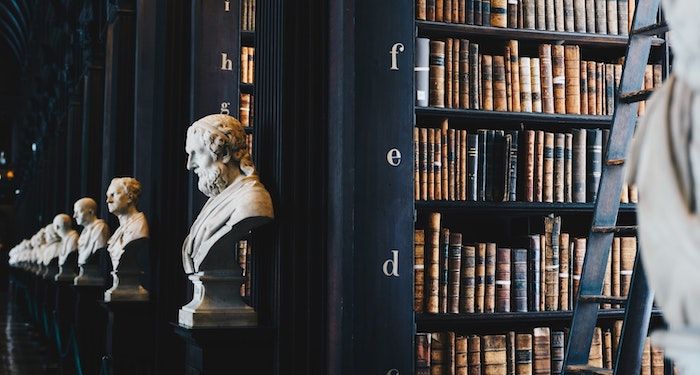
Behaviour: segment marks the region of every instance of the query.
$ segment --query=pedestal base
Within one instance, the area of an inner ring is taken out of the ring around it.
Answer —
[[[79,274],[75,277],[73,281],[74,285],[79,286],[85,286],[104,287],[104,279],[100,271],[99,265],[91,264],[85,264],[79,266]]]
[[[73,286],[75,298],[75,304],[74,327],[81,372],[83,374],[100,374],[101,359],[105,354],[105,335],[107,324],[107,315],[104,309],[101,308],[99,304],[103,296],[103,288],[92,286]]]
[[[141,276],[142,272],[136,271],[112,271],[113,281],[112,287],[104,293],[104,302],[121,301],[149,301],[149,293],[141,284]]]
[[[133,374],[145,375],[153,373],[153,350],[155,330],[154,326],[153,307],[150,302],[130,302],[115,301],[100,303],[107,310],[107,322],[105,356],[108,361],[103,361],[102,366],[109,366],[110,369],[103,369],[114,375]]]
[[[55,348],[61,353],[72,353],[72,348],[73,325],[75,313],[75,296],[70,282],[66,281],[56,281],[55,304],[55,309],[52,314],[54,318],[51,337]],[[64,356],[59,356],[59,365],[63,374],[76,373],[76,365],[73,354]]]
[[[234,271],[220,271],[216,272],[208,271],[194,274],[189,276],[194,286],[193,300],[179,310],[178,323],[183,326],[191,328],[218,327],[249,327],[257,325],[257,314],[251,307],[245,304],[240,295],[240,288],[243,278],[240,274]]]

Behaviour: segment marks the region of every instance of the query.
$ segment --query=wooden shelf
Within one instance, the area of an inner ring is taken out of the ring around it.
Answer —
[[[254,92],[255,86],[252,84],[241,83],[240,86],[240,91],[241,93],[245,93],[254,94]]]
[[[256,31],[243,31],[243,29],[240,33],[241,37],[241,44],[244,46],[254,46],[255,32]]]
[[[558,203],[536,202],[501,202],[447,201],[415,201],[415,208],[419,210],[449,212],[488,213],[528,214],[537,215],[552,213],[592,213],[595,207],[594,203]],[[620,204],[620,213],[634,213],[636,209],[636,204]]]
[[[571,125],[572,128],[579,127],[592,127],[603,128],[610,127],[612,120],[612,116],[582,115],[557,114],[522,112],[513,112],[461,109],[455,109],[428,107],[415,107],[416,119],[441,118],[472,120],[480,120],[469,124],[469,128],[477,129],[484,128],[486,124],[482,121],[489,121],[488,125],[495,123],[507,123],[541,125]]]
[[[438,37],[486,37],[490,39],[509,40],[515,39],[554,43],[560,42],[585,46],[617,48],[626,49],[628,41],[628,36],[587,33],[552,31],[523,29],[501,28],[486,26],[469,25],[427,21],[416,21],[419,36]],[[663,38],[654,37],[652,41],[652,46],[662,46],[665,42]]]

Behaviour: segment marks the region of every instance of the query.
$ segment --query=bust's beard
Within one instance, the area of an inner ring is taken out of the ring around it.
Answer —
[[[219,194],[228,187],[229,183],[226,179],[226,176],[224,172],[225,164],[217,163],[209,168],[198,170],[198,178],[199,176],[198,185],[199,190],[208,197],[212,197]]]

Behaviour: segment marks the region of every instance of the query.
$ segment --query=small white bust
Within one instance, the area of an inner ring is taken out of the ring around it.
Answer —
[[[48,266],[54,258],[59,257],[61,248],[61,240],[60,236],[56,232],[53,223],[44,227],[44,239],[43,243],[40,248],[40,252],[42,256],[42,262],[44,266]]]
[[[54,217],[53,224],[54,230],[61,239],[61,243],[58,262],[61,267],[64,264],[70,253],[77,250],[78,246],[78,240],[79,236],[76,230],[73,230],[70,216],[63,214],[59,214]]]
[[[96,217],[97,205],[95,201],[91,198],[85,197],[75,202],[74,207],[74,217],[78,225],[83,226],[83,230],[80,235],[78,242],[78,252],[79,250],[78,262],[79,266],[85,264],[89,258],[98,250],[107,246],[107,242],[110,236],[110,231],[108,226],[103,220]]]
[[[141,184],[135,178],[127,177],[120,177],[112,179],[106,194],[107,197],[106,201],[110,213],[114,214],[119,219],[119,227],[113,234],[108,241],[108,249],[114,270],[118,269],[119,262],[121,257],[124,252],[124,247],[129,243],[137,239],[149,237],[149,230],[147,221],[145,215],[137,209],[137,204],[141,191]]]

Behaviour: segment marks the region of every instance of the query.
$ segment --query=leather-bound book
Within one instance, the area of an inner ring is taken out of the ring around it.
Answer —
[[[424,230],[415,230],[414,233],[414,312],[421,313],[423,312],[424,300],[425,273],[425,234]]]
[[[545,0],[546,5],[545,10],[545,16],[546,30],[552,31],[556,31],[555,16],[555,0]]]
[[[491,0],[490,9],[490,22],[491,26],[496,27],[506,28],[508,25],[508,5],[507,0]]]
[[[436,0],[426,0],[426,19],[429,21],[435,21],[436,19]]]
[[[457,2],[457,20],[454,22],[463,24],[466,23],[466,0],[453,0],[453,10],[455,6],[454,3]]]
[[[468,375],[481,375],[481,338],[476,335],[469,335],[467,339],[468,341]]]
[[[416,365],[416,375],[430,375],[430,362],[431,348],[430,344],[429,333],[417,333],[415,336]]]
[[[540,311],[546,311],[545,300],[546,302],[546,293],[547,289],[545,284],[546,280],[545,274],[547,269],[546,267],[545,248],[547,247],[546,240],[546,235],[540,235],[540,247],[541,251],[540,262],[540,268],[541,272],[540,279]]]
[[[561,218],[551,215],[544,218],[545,238],[544,258],[545,260],[545,283],[545,311],[555,311],[559,309],[558,303],[559,301],[559,281],[558,277],[559,271],[559,236],[560,232]]]
[[[439,255],[440,259],[439,278],[439,313],[447,313],[447,298],[449,261],[449,247],[450,231],[446,228],[441,228],[440,233],[440,246]]]
[[[571,254],[569,234],[565,233],[560,234],[559,269],[559,310],[570,310],[569,299],[569,293],[570,287],[569,283],[570,277],[570,254]]]
[[[515,375],[515,331],[509,331],[506,336],[506,375]]]
[[[602,294],[607,296],[611,295],[611,277],[612,273],[611,260],[610,256],[607,256],[606,272],[604,276],[604,280],[603,285]],[[606,309],[610,309],[612,304],[606,303],[605,304],[601,304],[601,308]]]
[[[426,0],[416,0],[415,5],[416,3],[416,11],[415,9],[416,15],[416,19],[421,20],[426,20],[426,7],[427,5]]]
[[[495,130],[496,139],[495,157],[496,167],[494,170],[494,176],[493,191],[492,195],[494,200],[499,202],[507,200],[508,178],[510,159],[510,153],[511,139],[509,134],[502,130]]]
[[[651,344],[650,339],[651,338],[647,337],[644,343],[641,361],[641,375],[651,375],[652,371],[651,364]]]
[[[441,129],[435,129],[435,140],[433,160],[433,175],[434,173],[433,199],[438,200],[442,200],[442,180],[443,176],[442,169],[443,145],[446,145],[443,141],[443,137]]]
[[[453,49],[452,54],[452,77],[451,75],[452,83],[452,108],[460,108],[460,94],[461,90],[460,83],[460,47],[461,41],[458,39],[454,39],[452,46]]]
[[[487,247],[486,243],[476,243],[475,270],[475,313],[483,313],[485,304],[485,280],[486,248]]]
[[[484,295],[484,312],[494,312],[495,308],[496,294],[495,295],[496,263],[496,253],[497,247],[495,243],[487,243],[486,246],[485,262]]]
[[[469,76],[470,78],[469,55],[469,40],[463,39],[460,40],[459,63],[459,107],[465,109],[469,108],[470,101],[469,88],[470,83]]]
[[[663,78],[663,68],[661,64],[654,64],[652,69],[653,69],[652,79],[653,81],[653,87],[656,88],[661,86]]]
[[[582,33],[586,33],[586,15],[585,0],[573,0],[574,14],[574,31]]]
[[[629,186],[629,202],[634,204],[638,203],[638,191],[636,185],[633,184]]]
[[[442,139],[441,150],[440,174],[441,178],[440,189],[441,190],[440,194],[442,198],[447,199],[449,192],[449,144],[450,146],[449,137],[449,124],[448,119],[444,118],[441,123],[441,141]]]
[[[574,0],[564,0],[564,28],[566,32],[572,32],[576,31],[575,28],[575,17]]]
[[[544,174],[544,155],[545,135],[544,131],[539,130],[535,132],[535,152],[534,167],[535,165],[534,174],[534,202],[543,202]]]
[[[482,6],[482,25],[485,26],[491,26],[491,1],[493,0],[481,0]]]
[[[451,233],[449,239],[448,279],[447,312],[450,313],[459,313],[460,279],[462,247],[462,235],[459,233]]]
[[[532,334],[518,333],[515,339],[515,364],[516,368],[515,373],[518,375],[532,375],[532,364],[533,360],[532,345]]]
[[[469,47],[469,66],[470,64],[469,73],[469,79],[470,77],[469,88],[470,102],[469,109],[481,109],[480,102],[479,83],[481,79],[479,72],[480,59],[479,50],[479,45],[476,43],[470,42]]]
[[[602,334],[603,334],[603,360],[605,368],[612,369],[614,361],[612,351],[612,335],[610,329],[605,329]]]
[[[563,45],[552,45],[552,83],[553,87],[554,109],[554,113],[565,114],[566,112],[566,91],[565,86],[566,82],[565,71],[565,49]]]
[[[447,23],[451,23],[453,22],[452,17],[452,0],[443,0],[443,21]]]
[[[629,187],[627,183],[625,182],[624,182],[621,190],[620,199],[620,203],[629,203]]]
[[[511,248],[498,248],[496,255],[496,278],[495,282],[496,290],[496,312],[510,312],[511,282]]]
[[[569,203],[573,202],[572,195],[573,169],[573,135],[570,133],[565,133],[564,158],[564,202]]]
[[[453,76],[452,70],[453,68],[453,46],[454,40],[451,38],[447,38],[445,42],[445,79],[444,77],[445,87],[444,93],[445,95],[444,102],[446,108],[453,108],[452,98],[453,96],[452,76]]]
[[[429,102],[430,106],[444,108],[445,104],[444,100],[445,96],[445,42],[439,41],[430,41],[430,52],[429,83],[430,87],[429,94]]]
[[[475,24],[475,0],[466,0],[466,24],[473,25]]]
[[[523,16],[523,28],[528,29],[536,29],[536,8],[535,3],[541,0],[522,0]]]
[[[621,237],[620,272],[620,295],[624,297],[628,296],[636,253],[636,237]]]
[[[540,235],[528,235],[529,243],[528,276],[528,307],[529,311],[540,311],[541,279],[541,245]]]
[[[571,114],[581,114],[580,106],[581,102],[580,96],[581,92],[580,87],[580,51],[578,46],[573,46],[567,45],[564,52],[565,58],[565,86],[566,108],[566,113]]]
[[[448,147],[448,185],[447,196],[444,198],[447,200],[455,200],[455,196],[456,168],[456,133],[455,129],[449,129],[448,134],[448,140],[449,144]]]
[[[439,313],[439,298],[438,294],[439,286],[440,260],[440,223],[441,217],[440,213],[430,213],[428,223],[428,227],[426,230],[426,243],[425,247],[426,253],[425,255],[427,267],[427,274],[426,289],[427,293],[426,302],[426,311],[424,312],[435,314]]]
[[[421,196],[420,175],[420,166],[421,162],[420,145],[420,129],[414,126],[413,130],[413,134],[414,166],[414,200],[420,200]]]
[[[493,195],[495,176],[497,150],[496,143],[496,131],[489,128],[486,132],[486,155],[485,153],[486,161],[485,190],[485,201],[494,201]]]
[[[552,331],[551,334],[551,370],[553,375],[561,374],[563,366],[564,358],[564,332],[560,331]]]
[[[554,8],[555,16],[555,31],[565,31],[565,17],[564,13],[565,5],[564,6],[565,0],[555,0]]]
[[[614,69],[614,64],[605,64],[604,74],[605,87],[606,115],[612,115],[614,111],[614,98],[615,92]]]
[[[454,375],[455,365],[455,340],[456,336],[454,332],[447,332],[447,347],[445,351],[445,356],[444,360],[445,364],[443,373],[447,375]]]
[[[541,81],[541,89],[542,111],[546,113],[554,113],[554,102],[552,60],[552,50],[550,44],[541,44],[539,47],[540,73]]]
[[[519,9],[522,5],[522,2],[517,0],[507,0],[507,27],[512,28],[519,28],[519,19],[521,16],[520,12],[523,12]]]
[[[468,344],[466,336],[455,336],[455,357],[454,361],[455,367],[455,375],[468,375]]]
[[[480,201],[486,201],[486,185],[487,163],[487,145],[488,131],[484,129],[480,129],[478,132],[478,146],[477,153],[478,151],[477,166],[477,177],[478,199]]]
[[[513,92],[512,81],[511,58],[510,47],[506,45],[504,49],[504,56],[505,74],[506,88],[507,110],[512,112],[513,104]]]
[[[596,99],[597,101],[596,106],[598,115],[605,115],[606,111],[604,104],[605,92],[606,87],[605,84],[605,63],[596,63]]]
[[[607,0],[595,0],[595,13],[596,33],[601,34],[607,34],[607,16],[606,12],[607,4]]]
[[[574,129],[573,134],[572,157],[573,155],[572,166],[572,198],[573,202],[582,203],[586,202],[586,180],[587,172],[586,165],[587,157],[586,153],[587,149],[586,144],[587,136],[587,131],[584,129]]]
[[[426,128],[419,129],[420,163],[420,199],[425,201],[427,198],[428,174],[428,129]]]
[[[445,0],[435,0],[435,21],[439,22],[443,22],[444,20],[444,2]],[[450,1],[451,0],[446,0],[448,1]]]
[[[588,109],[589,111],[588,100],[588,77],[587,75],[588,71],[587,67],[588,65],[586,61],[580,61],[580,82],[579,87],[580,85],[580,106],[581,114],[589,114]]]
[[[618,35],[618,7],[617,0],[606,0],[607,7],[606,11],[607,23],[607,33],[610,35]]]
[[[654,345],[651,345],[651,375],[664,375],[664,349]]]
[[[474,0],[474,7],[475,17],[474,15],[475,21],[474,25],[483,25],[482,4],[482,0]]]
[[[506,350],[506,335],[486,335],[482,337],[482,343],[481,347],[482,351],[482,375],[501,375],[506,374],[506,365],[507,359]]]
[[[587,154],[586,167],[587,173],[586,184],[587,202],[595,202],[602,169],[602,131],[599,129],[589,129],[587,132]]]
[[[461,130],[457,133],[459,133],[460,144],[459,151],[459,177],[460,182],[459,195],[458,199],[463,201],[467,199],[467,186],[468,180],[467,161],[468,139],[468,135],[466,130]]]
[[[586,238],[575,238],[573,243],[574,247],[573,251],[572,272],[572,283],[573,301],[577,301],[580,282],[586,250]]]
[[[428,94],[430,81],[429,77],[430,65],[430,40],[426,38],[416,38],[416,64],[415,69],[416,91],[416,105],[418,106],[425,107],[429,105],[429,99]]]
[[[550,329],[547,327],[538,327],[533,329],[533,374],[538,375],[551,375],[551,363],[550,340]]]
[[[548,132],[544,132],[544,139],[543,162],[543,176],[542,201],[547,202],[553,202],[554,194],[554,133]]]
[[[633,19],[635,11],[636,4],[636,0],[628,0],[628,13],[629,25],[628,32],[630,32],[632,27]]]
[[[252,98],[251,94],[246,93],[242,93],[240,96],[240,107],[239,111],[240,117],[240,122],[245,128],[252,125],[250,113],[251,113],[251,104]]]
[[[511,75],[512,97],[512,112],[521,112],[520,82],[519,47],[517,40],[510,40],[507,45],[510,51],[510,65]]]
[[[627,9],[628,11],[628,1],[636,1],[634,0],[617,0],[617,6],[618,28],[618,35],[629,35],[629,24],[630,18],[629,20]]]
[[[586,16],[586,33],[596,33],[595,26],[595,0],[585,0]]]
[[[240,63],[241,69],[240,67],[241,73],[241,83],[251,83],[253,82],[248,82],[248,62],[249,50],[253,48],[247,47],[241,47],[241,56]]]
[[[546,0],[534,0],[536,9],[535,15],[536,19],[535,25],[537,30],[547,30],[546,23]]]
[[[506,81],[505,74],[505,67],[504,56],[493,56],[493,109],[497,111],[507,111]]]
[[[542,112],[541,86],[540,67],[540,58],[530,58],[530,67],[531,89],[532,111],[535,112]]]
[[[603,367],[602,344],[602,332],[600,326],[595,328],[589,355],[588,365],[600,368]]]
[[[473,245],[464,245],[462,248],[461,271],[460,275],[461,279],[459,298],[459,309],[461,313],[473,313],[475,310],[475,283],[476,247]]]
[[[587,81],[588,103],[588,114],[592,115],[596,115],[600,114],[597,108],[597,92],[596,67],[596,63],[592,61],[587,61]]]
[[[484,110],[493,110],[493,91],[492,60],[493,60],[491,55],[482,55],[481,59],[481,63],[482,71],[481,69],[482,77],[481,83],[482,85],[482,105]]]
[[[467,182],[467,200],[472,201],[478,201],[478,187],[477,183],[478,169],[479,142],[479,136],[476,134],[467,134],[467,143],[468,147],[467,152],[467,169],[468,173]]]
[[[613,322],[612,333],[612,343],[613,353],[617,353],[618,352],[618,348],[620,337],[621,339],[623,322],[622,320],[617,320]]]
[[[512,130],[514,131],[508,131],[508,135],[510,136],[508,165],[507,196],[507,201],[517,201],[518,172],[518,164],[520,163],[518,159],[519,151],[519,131]]]
[[[436,145],[436,132],[439,139],[440,135],[440,130],[438,130],[431,128],[428,131],[428,185],[427,183],[428,191],[428,200],[435,200],[434,186],[435,188],[435,172],[434,168],[436,160],[435,161]]]
[[[526,57],[520,57],[519,61],[520,81],[520,96],[521,112],[532,112],[532,100],[531,79],[530,75],[531,71],[530,62],[530,58]]]
[[[556,133],[554,136],[554,165],[553,182],[554,202],[564,202],[564,181],[565,177],[564,172],[564,158],[565,136],[563,133]]]
[[[449,337],[448,332],[437,332],[431,334],[430,347],[430,375],[444,375],[448,372],[445,371],[448,359],[447,356],[449,355],[448,351],[450,346],[448,343]]]
[[[528,312],[528,281],[527,277],[528,273],[528,250],[522,248],[512,249],[512,282],[511,286],[512,300],[512,311],[517,312]]]
[[[531,130],[524,130],[524,140],[523,144],[525,148],[523,151],[525,158],[523,165],[524,172],[523,175],[523,193],[522,200],[528,202],[532,202],[534,198],[534,185],[535,163],[535,131]]]
[[[611,295],[615,297],[621,296],[620,279],[621,263],[620,265],[621,249],[621,242],[619,237],[614,237],[612,242],[611,261]],[[619,305],[613,305],[614,309],[620,307]]]

